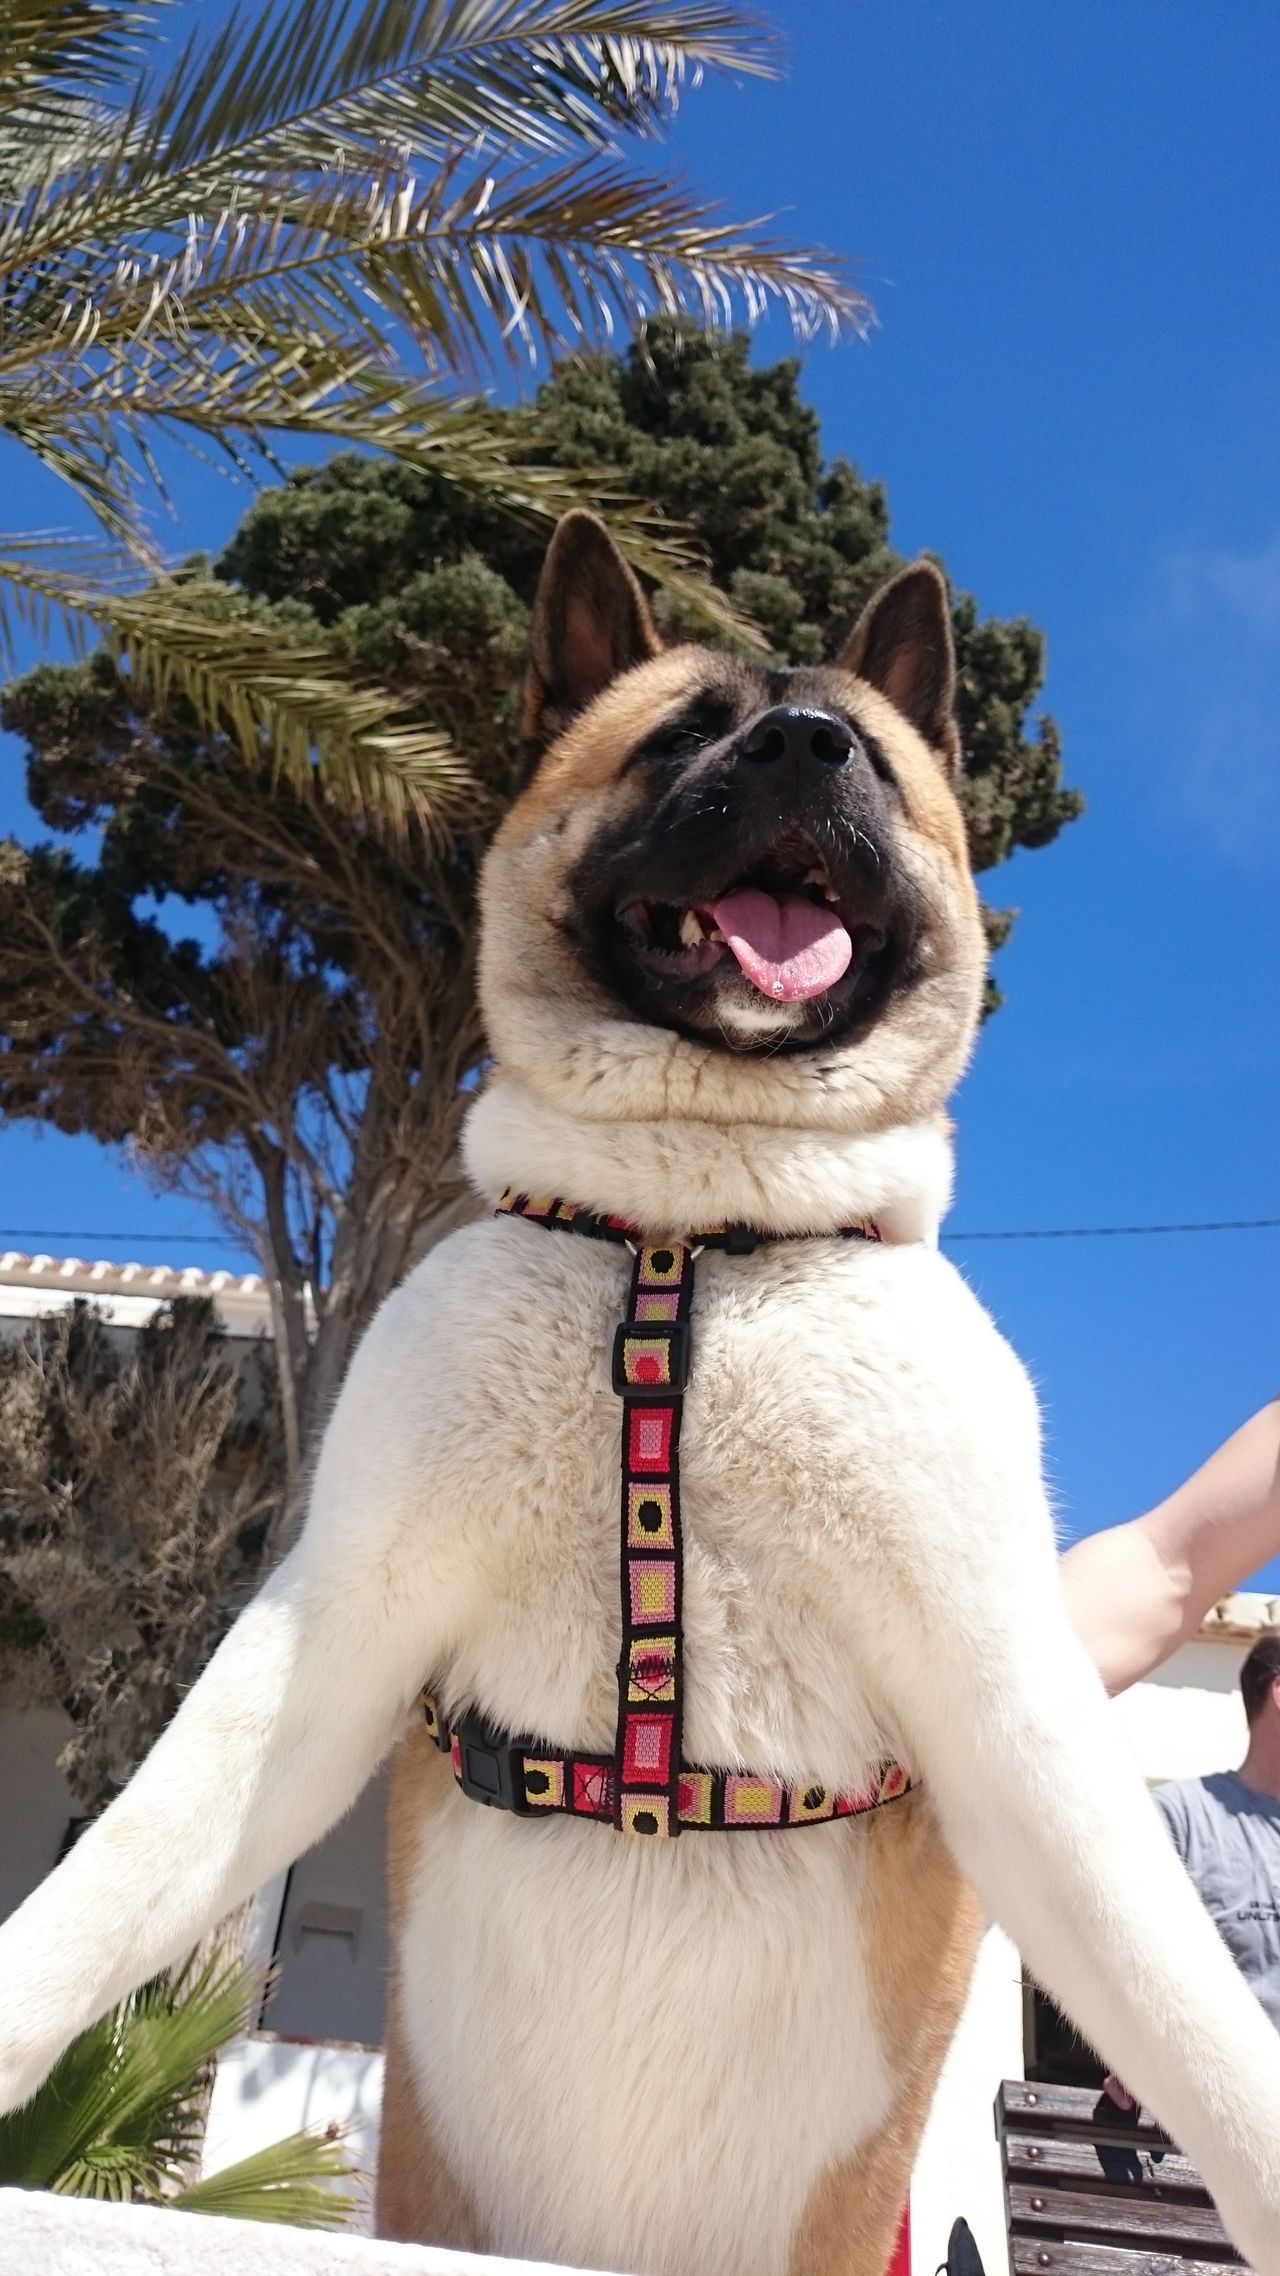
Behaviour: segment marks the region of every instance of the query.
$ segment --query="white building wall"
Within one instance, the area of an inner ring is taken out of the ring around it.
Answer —
[[[1237,1764],[1244,1756],[1247,1728],[1238,1687],[1238,1672],[1249,1648],[1250,1638],[1226,1638],[1222,1641],[1199,1641],[1183,1647],[1161,1670],[1114,1702],[1113,1711],[1150,1784],[1197,1776]]]
[[[60,1709],[0,1709],[0,1920],[6,1917],[53,1867],[73,1809],[67,1783],[55,1765],[72,1728]]]
[[[369,1784],[351,1811],[288,1874],[277,1942],[279,1982],[264,2019],[277,2036],[380,2045],[384,2036],[387,1936],[385,1889],[385,1775]]]

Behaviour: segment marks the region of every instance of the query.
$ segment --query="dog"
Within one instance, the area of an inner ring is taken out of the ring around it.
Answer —
[[[451,1235],[405,1280],[365,1334],[320,1453],[304,1535],[235,1626],[132,1783],[0,1933],[0,2106],[20,2104],[78,2030],[201,1935],[336,1821],[394,1745],[390,1822],[393,1953],[378,2224],[381,2234],[640,2276],[882,2276],[935,2080],[965,1995],[985,1908],[1009,1930],[1041,1982],[1201,2167],[1235,2241],[1261,2276],[1280,2276],[1280,2047],[1179,1868],[1060,1604],[1033,1393],[1018,1362],[935,1241],[952,1174],[945,1104],[974,1042],[986,954],[955,785],[954,665],[945,582],[921,561],[873,596],[836,664],[790,671],[691,645],[663,649],[639,586],[597,521],[573,514],[552,541],[535,607],[524,720],[529,773],[483,871],[481,985],[493,1065],[466,1123],[471,1180],[498,1212]],[[679,1684],[678,1759],[642,1753],[619,1588],[632,1569],[618,1479],[643,1459],[619,1422],[679,1393],[679,1533],[653,1586],[681,1609],[650,1703]],[[553,1807],[579,1751],[594,1759],[605,1824]],[[638,1310],[635,1292],[675,1270],[697,1273],[686,1313]],[[714,1788],[724,1824],[697,1814]]]

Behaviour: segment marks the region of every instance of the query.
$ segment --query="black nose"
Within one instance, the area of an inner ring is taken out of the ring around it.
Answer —
[[[845,763],[854,747],[854,734],[842,719],[823,710],[794,705],[780,705],[761,715],[741,741],[741,755],[755,762],[775,762],[786,758],[798,764],[813,760],[829,766]]]

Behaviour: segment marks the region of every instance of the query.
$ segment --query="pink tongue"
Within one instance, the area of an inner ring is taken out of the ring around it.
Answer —
[[[755,888],[741,888],[711,905],[709,911],[747,978],[766,995],[779,1002],[809,999],[832,987],[846,971],[853,953],[851,938],[836,910],[793,895],[780,900]]]

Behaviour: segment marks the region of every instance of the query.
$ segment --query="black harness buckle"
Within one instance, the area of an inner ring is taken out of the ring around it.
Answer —
[[[522,1760],[525,1749],[494,1728],[483,1715],[469,1709],[453,1725],[459,1756],[458,1781],[464,1795],[476,1801],[520,1814],[530,1814],[524,1787]]]
[[[612,1359],[612,1387],[623,1398],[649,1403],[667,1403],[684,1392],[689,1378],[691,1350],[690,1322],[686,1321],[623,1322],[616,1328]]]
[[[724,1253],[731,1256],[744,1256],[753,1254],[760,1245],[760,1236],[750,1227],[743,1224],[731,1223],[726,1225],[723,1240]]]

